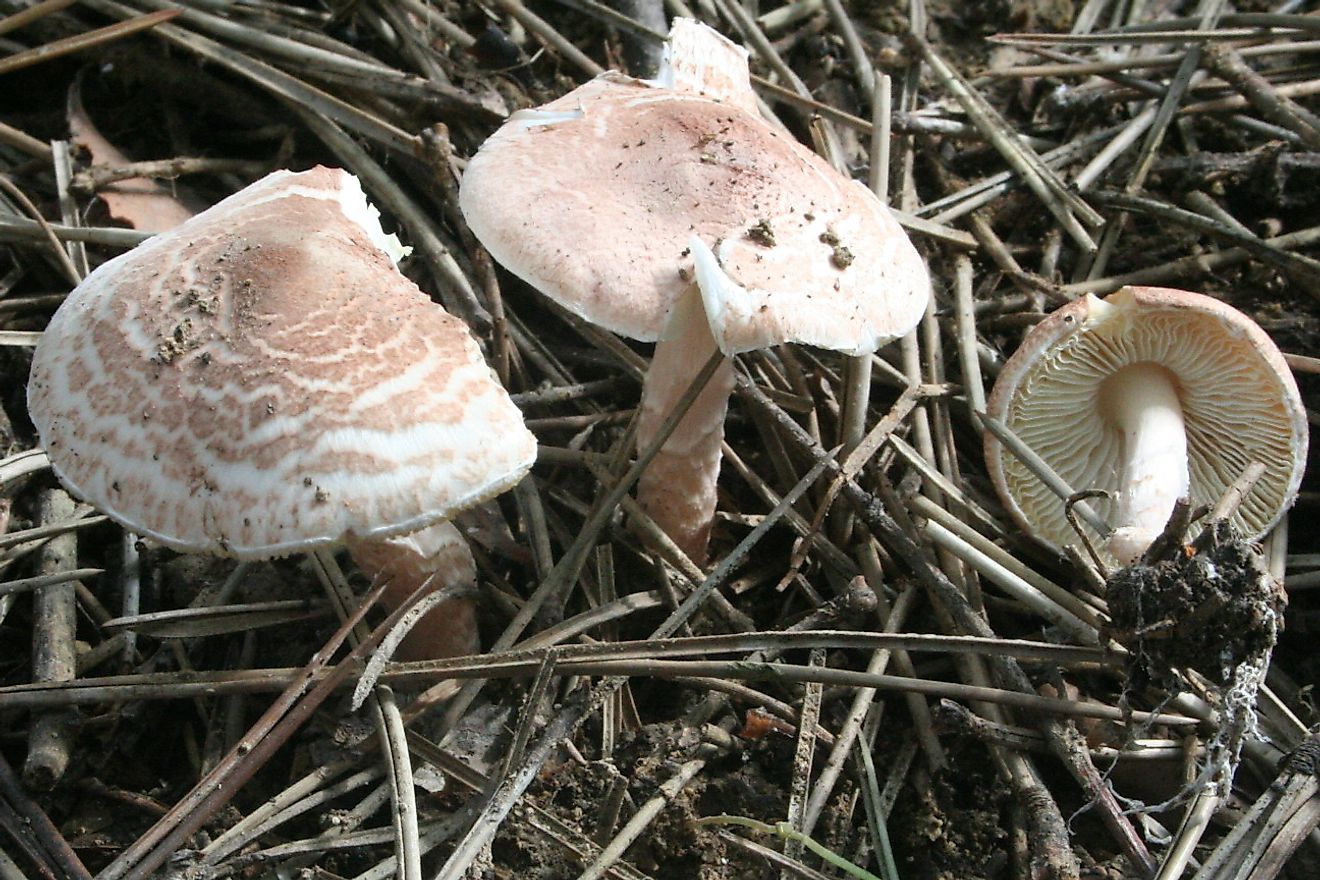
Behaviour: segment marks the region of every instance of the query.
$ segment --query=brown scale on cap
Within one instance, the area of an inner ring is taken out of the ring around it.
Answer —
[[[517,411],[486,365],[465,326],[433,303],[394,267],[386,238],[351,174],[320,167],[305,173],[276,172],[195,218],[96,269],[69,297],[53,319],[34,355],[28,406],[56,472],[72,490],[130,529],[177,549],[259,559],[341,542],[346,534],[370,536],[410,532],[512,486],[530,466],[536,448]]]

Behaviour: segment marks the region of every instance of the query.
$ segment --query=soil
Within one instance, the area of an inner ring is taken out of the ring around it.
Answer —
[[[76,84],[90,122],[130,161],[191,157],[232,163],[157,181],[165,195],[195,207],[210,205],[275,167],[373,164],[410,200],[487,307],[495,289],[516,331],[508,381],[541,443],[562,455],[535,468],[537,498],[502,496],[459,523],[473,537],[483,589],[482,643],[491,646],[572,541],[604,488],[579,452],[613,454],[624,440],[649,346],[600,336],[491,262],[465,229],[453,197],[454,175],[508,113],[555,99],[586,79],[586,72],[504,12],[513,0],[372,4],[256,1],[234,6],[246,24],[415,75],[408,81],[302,70],[247,44],[229,46],[240,57],[295,72],[331,97],[389,124],[335,139],[247,75],[146,32],[0,75],[0,122],[44,143],[70,138],[70,95]],[[92,873],[106,868],[182,799],[272,704],[271,690],[163,696],[205,671],[286,670],[304,666],[337,626],[323,605],[277,626],[200,629],[182,639],[142,630],[133,644],[104,624],[124,607],[123,531],[104,522],[78,530],[77,565],[104,570],[78,591],[77,676],[156,675],[140,691],[71,708],[56,698],[43,710],[0,700],[0,851],[29,876],[82,876],[60,862],[66,853]],[[808,690],[790,677],[727,678],[634,674],[606,713],[593,710],[547,758],[481,854],[471,877],[571,879],[691,761],[705,762],[689,783],[670,793],[624,854],[619,876],[745,880],[783,876],[779,867],[729,838],[742,836],[772,850],[791,849],[781,837],[698,821],[724,815],[777,824],[796,810],[795,786],[805,774],[797,721]],[[1238,660],[1268,650],[1267,618],[1283,617],[1269,683],[1304,726],[1318,723],[1320,592],[1291,584],[1315,579],[1320,491],[1308,473],[1288,533],[1288,605],[1254,551],[1233,540],[1120,573],[1109,585],[1110,634],[1133,647],[1140,662],[1129,679],[1111,663],[1064,669],[1023,662],[1040,692],[1148,709],[1162,705],[1167,669],[1192,667],[1219,683]],[[955,319],[956,280],[969,257],[982,362],[991,373],[1079,271],[1080,255],[1035,193],[1015,187],[951,222],[962,243],[913,232],[936,286],[935,321],[922,342],[927,384],[955,386],[931,404],[942,469],[984,512],[947,506],[1034,570],[1069,588],[1087,589],[1079,570],[1017,532],[995,499],[965,402]],[[903,880],[1018,880],[1037,862],[1021,793],[1004,777],[1003,749],[966,729],[938,731],[946,764],[908,746],[920,737],[902,694],[880,690],[881,722],[861,732],[873,744],[874,780],[849,758],[811,834],[817,843],[880,874],[864,788],[873,781],[891,805],[886,827]],[[330,767],[340,788],[253,837],[221,865],[235,876],[359,877],[395,854],[374,717],[336,692],[171,856],[175,876],[211,876],[204,848],[301,779]],[[987,70],[1050,60],[994,34],[1069,32],[1084,4],[1061,0],[928,1],[924,38],[1017,133],[1057,145],[1132,118],[1142,96],[1088,77],[987,78]],[[954,632],[897,550],[857,527],[841,547],[854,567],[874,545],[879,563],[865,602],[848,604],[849,580],[781,523],[721,587],[726,610],[703,610],[679,636],[809,627],[876,632],[905,595],[915,596],[901,632]],[[1320,159],[1297,138],[1207,112],[1177,117],[1139,193],[1177,207],[1201,191],[1256,236],[1280,236],[1320,225]],[[451,734],[444,701],[410,720],[422,829],[447,829],[423,857],[424,875],[434,877],[482,806],[527,711],[539,736],[600,674],[558,675],[531,706],[532,671],[489,683]],[[688,587],[617,515],[563,605],[537,616],[525,639],[621,594],[654,592],[645,608],[588,630],[582,642],[645,639]],[[311,564],[300,557],[249,564],[185,555],[140,545],[141,612],[321,596]],[[726,462],[710,556],[717,565],[771,509],[757,483],[782,496],[810,466],[753,406],[734,400],[725,436],[747,473]],[[1262,258],[1167,278],[1242,308],[1289,354],[1320,353],[1320,305],[1305,276]],[[982,136],[956,137],[912,118],[967,121],[947,91],[926,73],[913,114],[896,115],[895,156],[911,154],[911,206],[932,202],[1008,167]],[[837,354],[787,347],[741,358],[744,369],[827,447],[836,436],[845,365]],[[1069,831],[1076,877],[1115,878],[1140,874],[1041,738],[1037,716],[1009,711],[1002,730],[1021,735]],[[0,189],[0,331],[40,331],[71,285],[45,240],[6,233],[10,196]],[[777,51],[821,102],[869,118],[838,23],[820,10],[770,34]],[[1214,255],[1229,246],[1164,218],[1132,214],[1104,273],[1111,276]],[[852,0],[846,6],[870,57],[899,84],[913,62],[908,0]],[[53,12],[9,32],[1,27],[27,0],[0,0],[0,65],[8,55],[110,24],[101,0]],[[0,338],[0,460],[38,446],[23,395],[32,350]],[[573,3],[529,2],[528,7],[599,66],[619,68],[630,54],[621,33]],[[0,688],[30,683],[37,615],[29,595],[0,596]],[[0,128],[0,171],[53,222],[60,218],[60,185],[46,156],[14,144]],[[1066,641],[1052,625],[986,578],[968,585],[997,636]],[[47,790],[21,784],[35,718],[59,716],[69,760]],[[38,497],[57,482],[46,472],[0,485],[0,535],[39,526]],[[809,775],[817,780],[852,706],[853,686],[825,684]],[[858,477],[867,490],[903,500],[926,489],[904,457],[886,448]],[[965,668],[944,653],[894,654],[887,674],[963,683]],[[865,180],[870,139],[857,125],[838,124],[839,162]],[[1120,796],[1182,778],[1177,760],[1158,767],[1112,774]],[[420,252],[402,267],[438,302],[453,299],[443,271]],[[471,40],[434,28],[401,28],[383,8],[434,8]],[[812,144],[812,115],[766,91],[762,95],[796,138]],[[74,212],[84,226],[124,226],[93,193],[73,190]],[[873,384],[869,427],[900,399],[901,384],[881,368]],[[35,575],[34,555],[0,546],[0,583]],[[823,656],[829,670],[865,671],[870,652],[834,644]],[[1238,800],[1249,805],[1271,776],[1264,762],[1239,775]],[[1128,150],[1092,187],[1122,191],[1135,163]],[[1303,362],[1296,375],[1310,413],[1320,412],[1320,378]],[[1123,743],[1125,732],[1111,723],[1088,727],[1096,747]],[[1190,16],[1193,3],[1147,2],[1150,17]],[[1283,60],[1261,55],[1254,68],[1282,81],[1292,75]],[[166,361],[189,346],[188,326],[160,342]],[[1272,717],[1263,728],[1285,748],[1298,733]],[[1240,813],[1224,813],[1197,854],[1204,855]],[[928,555],[961,584],[965,568],[932,548]],[[1317,862],[1304,848],[1284,876],[1306,876]],[[788,649],[776,658],[796,670],[810,663],[806,650]],[[119,253],[123,246],[89,245],[91,267]],[[764,247],[776,246],[768,218],[748,231]],[[922,519],[887,501],[892,512],[917,534]],[[809,877],[840,875],[808,852]],[[720,651],[687,659],[744,660],[750,651]],[[75,148],[74,170],[108,162]],[[824,488],[794,508],[810,522]],[[325,834],[380,832],[331,847]],[[492,354],[489,325],[473,320],[474,333]],[[306,854],[272,848],[317,838]],[[366,581],[343,559],[353,588],[365,593]],[[898,434],[916,444],[921,434],[905,419]],[[713,22],[716,3],[689,4]],[[855,255],[839,246],[835,263],[842,270]],[[542,521],[550,558],[533,542]],[[1180,731],[1156,728],[1141,735],[1173,739]],[[1153,834],[1145,839],[1158,859],[1167,852]],[[405,712],[416,688],[397,686]],[[387,228],[413,231],[386,210]]]
[[[1230,524],[1221,520],[1208,527],[1206,545],[1194,551],[1175,547],[1168,558],[1134,564],[1116,572],[1109,580],[1107,595],[1111,618],[1108,634],[1133,652],[1129,673],[1137,688],[1170,669],[1191,667],[1221,686],[1229,683],[1238,665],[1265,657],[1273,649],[1287,597],[1270,576],[1259,552],[1236,536]]]

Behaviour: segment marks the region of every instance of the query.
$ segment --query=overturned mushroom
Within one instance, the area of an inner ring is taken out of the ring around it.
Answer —
[[[179,551],[261,559],[356,541],[358,547],[433,526],[515,484],[532,465],[536,444],[462,323],[436,305],[394,267],[399,242],[384,234],[355,177],[337,169],[320,168],[300,173],[277,171],[174,229],[99,267],[76,288],[53,317],[35,352],[28,390],[29,410],[57,475],[72,493],[92,503],[128,529]],[[368,562],[384,554],[358,552]]]
[[[1060,308],[1033,329],[1003,368],[987,404],[987,413],[1005,424],[1076,490],[1099,489],[1111,496],[1091,503],[1116,527],[1106,546],[1109,554],[1123,565],[1137,559],[1163,530],[1177,499],[1187,496],[1196,504],[1213,504],[1253,460],[1265,465],[1265,473],[1232,519],[1245,538],[1256,538],[1272,527],[1295,498],[1305,464],[1308,437],[1306,416],[1296,384],[1278,349],[1260,327],[1232,307],[1202,294],[1162,288],[1127,287],[1102,300],[1089,295]],[[1010,513],[1024,529],[1060,545],[1076,539],[1061,502],[988,432],[985,444],[989,473]]]
[[[459,198],[471,230],[506,268],[586,320],[635,339],[658,342],[644,385],[637,442],[643,449],[714,351],[729,355],[790,340],[862,355],[909,331],[921,317],[930,294],[924,263],[884,205],[865,187],[836,173],[826,162],[757,116],[744,51],[704,25],[679,18],[669,36],[663,70],[650,82],[608,72],[541,108],[517,112],[485,142],[466,168]],[[703,562],[714,511],[724,416],[733,382],[732,363],[726,359],[641,479],[638,500],[694,561]]]

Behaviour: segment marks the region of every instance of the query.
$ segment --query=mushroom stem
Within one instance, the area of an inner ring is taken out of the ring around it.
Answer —
[[[697,565],[703,565],[716,504],[724,420],[729,398],[735,383],[731,359],[725,358],[638,481],[638,500],[642,507]],[[695,284],[680,298],[671,315],[666,331],[656,346],[652,362],[644,380],[637,431],[637,448],[646,448],[660,430],[668,416],[717,347]]]
[[[1138,559],[1162,532],[1177,500],[1187,495],[1190,481],[1186,434],[1177,385],[1167,370],[1153,363],[1137,363],[1118,371],[1104,382],[1101,392],[1101,407],[1107,418],[1122,434],[1122,460],[1117,503],[1116,528],[1108,543],[1108,550],[1125,566]]]
[[[475,560],[465,538],[451,522],[443,521],[413,533],[386,538],[346,537],[346,543],[355,563],[372,582],[386,580],[387,584],[380,600],[390,611],[400,606],[429,579],[432,592],[453,585],[476,587]],[[479,647],[474,603],[472,599],[462,598],[442,602],[419,620],[403,639],[394,655],[401,660],[439,659],[476,653]]]

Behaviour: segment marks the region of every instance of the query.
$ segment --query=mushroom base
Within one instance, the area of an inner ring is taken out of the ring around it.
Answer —
[[[476,590],[476,563],[465,539],[452,524],[446,521],[407,535],[382,539],[348,538],[346,542],[355,563],[374,582],[388,580],[380,601],[389,610],[397,609],[420,587],[426,584],[431,592],[450,586],[468,587],[474,594]],[[464,596],[443,602],[423,616],[404,637],[393,656],[404,661],[440,659],[477,653],[479,646],[475,601]]]
[[[1165,675],[1169,669],[1191,667],[1218,685],[1230,684],[1240,665],[1269,654],[1274,645],[1287,601],[1286,595],[1269,574],[1260,553],[1239,537],[1227,522],[1215,521],[1195,544],[1195,553],[1189,556],[1181,545],[1151,564],[1134,564],[1115,573],[1108,582],[1107,597],[1112,618],[1106,634],[1129,649],[1129,675],[1136,688]]]

